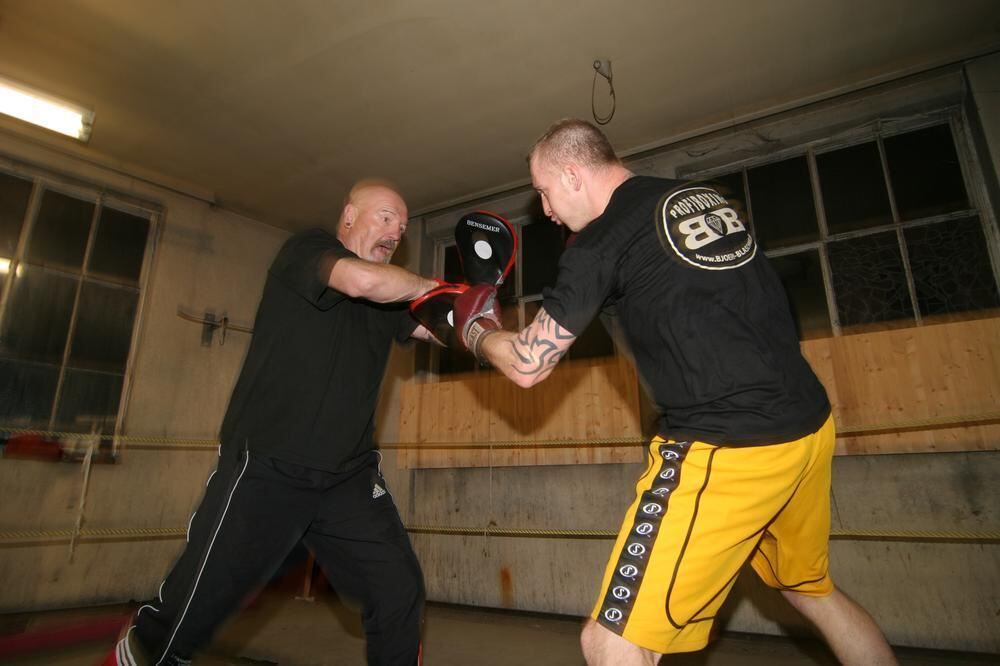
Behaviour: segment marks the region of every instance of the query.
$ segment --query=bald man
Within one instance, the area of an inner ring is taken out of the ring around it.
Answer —
[[[782,286],[734,205],[712,187],[632,174],[616,156],[606,137],[589,122],[569,118],[554,125],[535,143],[529,158],[532,181],[547,216],[578,235],[560,258],[556,285],[545,290],[543,305],[532,323],[519,333],[500,331],[492,288],[474,287],[455,300],[455,323],[469,349],[524,388],[543,381],[599,311],[614,308],[637,367],[661,413],[658,435],[649,443],[649,465],[639,481],[610,557],[596,604],[580,639],[588,665],[655,665],[663,654],[700,650],[707,644],[716,614],[745,562],[817,626],[842,664],[895,664],[892,652],[874,621],[862,608],[834,587],[828,569],[831,461],[835,434],[826,392],[803,357]]]
[[[253,338],[221,428],[218,467],[209,480],[204,498],[189,524],[188,545],[159,589],[158,597],[141,608],[106,664],[184,664],[212,638],[214,630],[272,575],[299,541],[310,549],[338,593],[361,602],[369,664],[413,665],[418,662],[424,593],[422,573],[380,469],[380,456],[373,439],[375,408],[392,341],[432,338],[410,316],[404,304],[436,286],[435,282],[388,263],[406,231],[407,205],[393,186],[381,181],[360,181],[349,191],[334,233],[318,228],[294,235],[282,247],[269,270],[255,322]]]

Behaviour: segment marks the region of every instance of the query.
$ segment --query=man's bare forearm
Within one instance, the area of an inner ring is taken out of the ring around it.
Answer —
[[[343,258],[333,264],[330,274],[329,283],[331,287],[353,298],[362,298],[370,301],[382,303],[411,301],[438,285],[435,281],[390,264],[380,264],[359,259]]]
[[[499,371],[520,386],[529,387],[546,379],[568,350],[575,338],[570,332],[563,328],[542,309],[530,325],[518,333],[499,331],[489,334],[481,344],[480,353]]]

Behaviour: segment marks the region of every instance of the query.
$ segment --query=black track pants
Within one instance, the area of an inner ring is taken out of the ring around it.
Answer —
[[[348,473],[330,473],[243,451],[224,451],[189,528],[189,543],[161,587],[158,598],[139,609],[130,637],[119,646],[119,654],[139,663],[181,663],[210,641],[215,630],[270,578],[300,540],[311,550],[337,592],[361,603],[366,634],[369,664],[411,666],[417,663],[424,598],[422,573],[396,508],[379,472],[377,454],[373,452],[370,463]]]

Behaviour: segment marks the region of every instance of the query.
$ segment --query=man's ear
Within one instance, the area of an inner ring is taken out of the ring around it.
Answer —
[[[356,220],[357,216],[357,208],[353,204],[349,203],[344,208],[343,216],[345,229],[350,229]]]
[[[560,178],[563,185],[572,191],[577,191],[582,187],[581,171],[579,166],[570,162],[563,167],[560,174]]]

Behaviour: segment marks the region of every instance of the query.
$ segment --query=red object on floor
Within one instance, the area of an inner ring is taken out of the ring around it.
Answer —
[[[11,657],[39,651],[73,646],[84,643],[115,639],[121,630],[130,619],[132,615],[115,615],[98,617],[88,621],[65,625],[48,626],[16,634],[0,636],[0,662]],[[106,663],[114,664],[114,660]]]
[[[25,435],[15,435],[9,438],[3,452],[3,456],[7,458],[15,458],[52,461],[59,461],[63,455],[60,443],[55,440],[50,440],[34,434]]]

